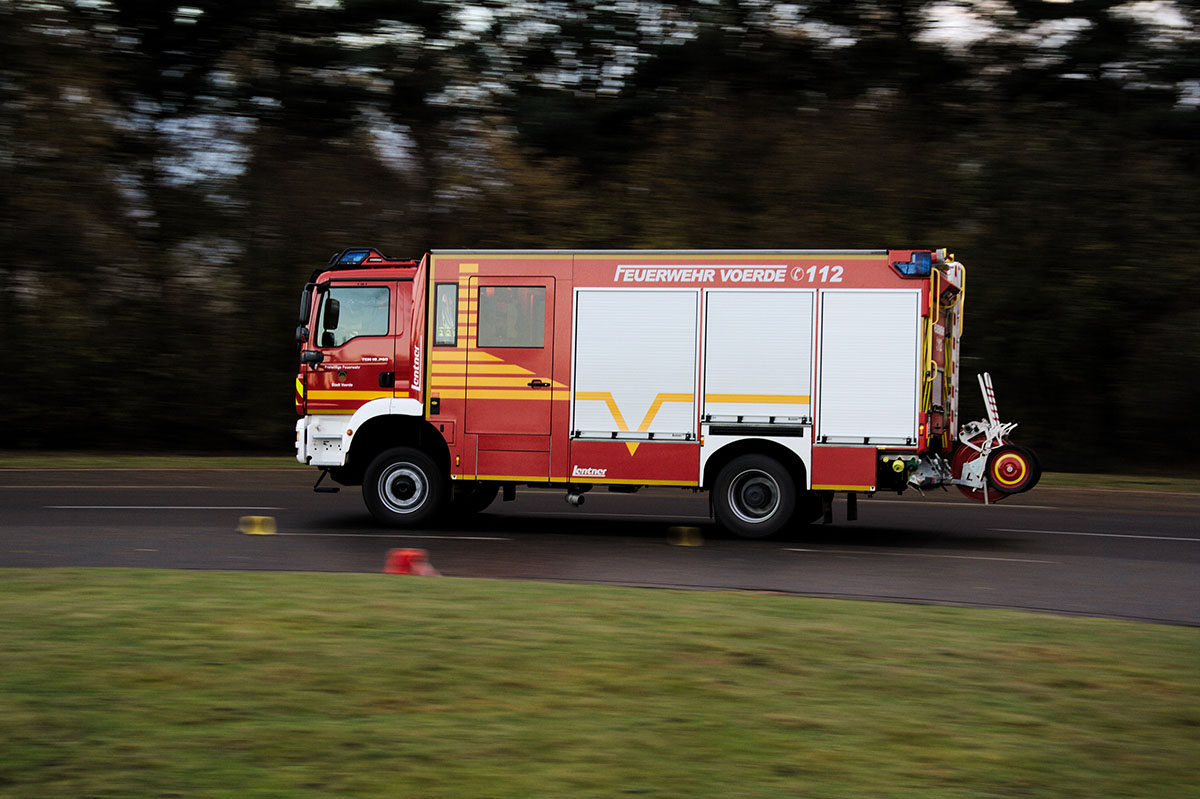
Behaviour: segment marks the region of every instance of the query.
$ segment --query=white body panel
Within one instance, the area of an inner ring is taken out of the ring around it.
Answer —
[[[699,291],[694,289],[577,289],[575,296],[575,332],[571,403],[572,437],[637,441],[651,439],[694,440],[697,406]]]
[[[821,443],[882,445],[910,445],[916,443],[919,395],[920,317],[920,290],[822,290],[821,295],[819,385],[816,437]]]
[[[811,420],[813,309],[815,292],[808,290],[749,290],[721,289],[706,291],[704,398],[702,416],[709,421],[781,422],[806,423]]]
[[[347,432],[355,430],[374,417],[396,415],[422,417],[424,407],[416,400],[405,398],[380,398],[366,403],[357,409],[353,415],[321,414],[308,415],[298,420],[296,427],[297,461],[317,466],[335,467],[345,465],[352,438]]]

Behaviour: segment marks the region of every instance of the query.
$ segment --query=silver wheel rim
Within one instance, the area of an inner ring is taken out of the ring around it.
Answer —
[[[736,475],[730,484],[727,497],[729,506],[733,512],[741,521],[752,524],[757,524],[768,520],[774,516],[780,505],[780,490],[778,484],[772,476],[762,470],[747,470]]]
[[[379,494],[385,506],[390,510],[397,513],[410,513],[418,509],[424,504],[429,491],[425,473],[408,462],[389,465],[381,474],[378,480]]]

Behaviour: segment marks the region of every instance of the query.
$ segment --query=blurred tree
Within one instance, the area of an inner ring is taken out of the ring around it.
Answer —
[[[1198,433],[1161,428],[1200,402],[1192,382],[1171,377],[1197,365],[1195,313],[1200,265],[1190,250],[1199,222],[1200,21],[1193,3],[1084,0],[816,0],[802,4],[733,0],[707,2],[276,0],[167,6],[145,0],[0,0],[0,247],[0,331],[41,368],[38,380],[6,382],[0,403],[17,423],[15,446],[166,448],[285,447],[289,439],[295,296],[311,269],[347,243],[372,243],[395,255],[416,255],[430,247],[821,247],[952,246],[971,269],[966,368],[991,368],[1006,409],[1050,467],[1097,468],[1127,461],[1183,462]]]

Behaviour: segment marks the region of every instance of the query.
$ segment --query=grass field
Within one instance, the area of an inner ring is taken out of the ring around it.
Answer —
[[[710,593],[369,575],[0,569],[0,797],[921,797],[1194,797],[1200,750],[1200,630],[1012,612],[814,600],[763,594]]]

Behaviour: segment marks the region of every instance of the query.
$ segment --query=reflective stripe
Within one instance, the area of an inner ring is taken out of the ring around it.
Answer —
[[[391,391],[362,391],[340,390],[313,390],[308,393],[308,399],[313,400],[367,400],[383,398],[390,398],[394,395]]]
[[[763,394],[704,394],[705,402],[720,403],[759,403],[764,404],[773,403],[809,404],[810,400],[810,395],[785,395]]]

